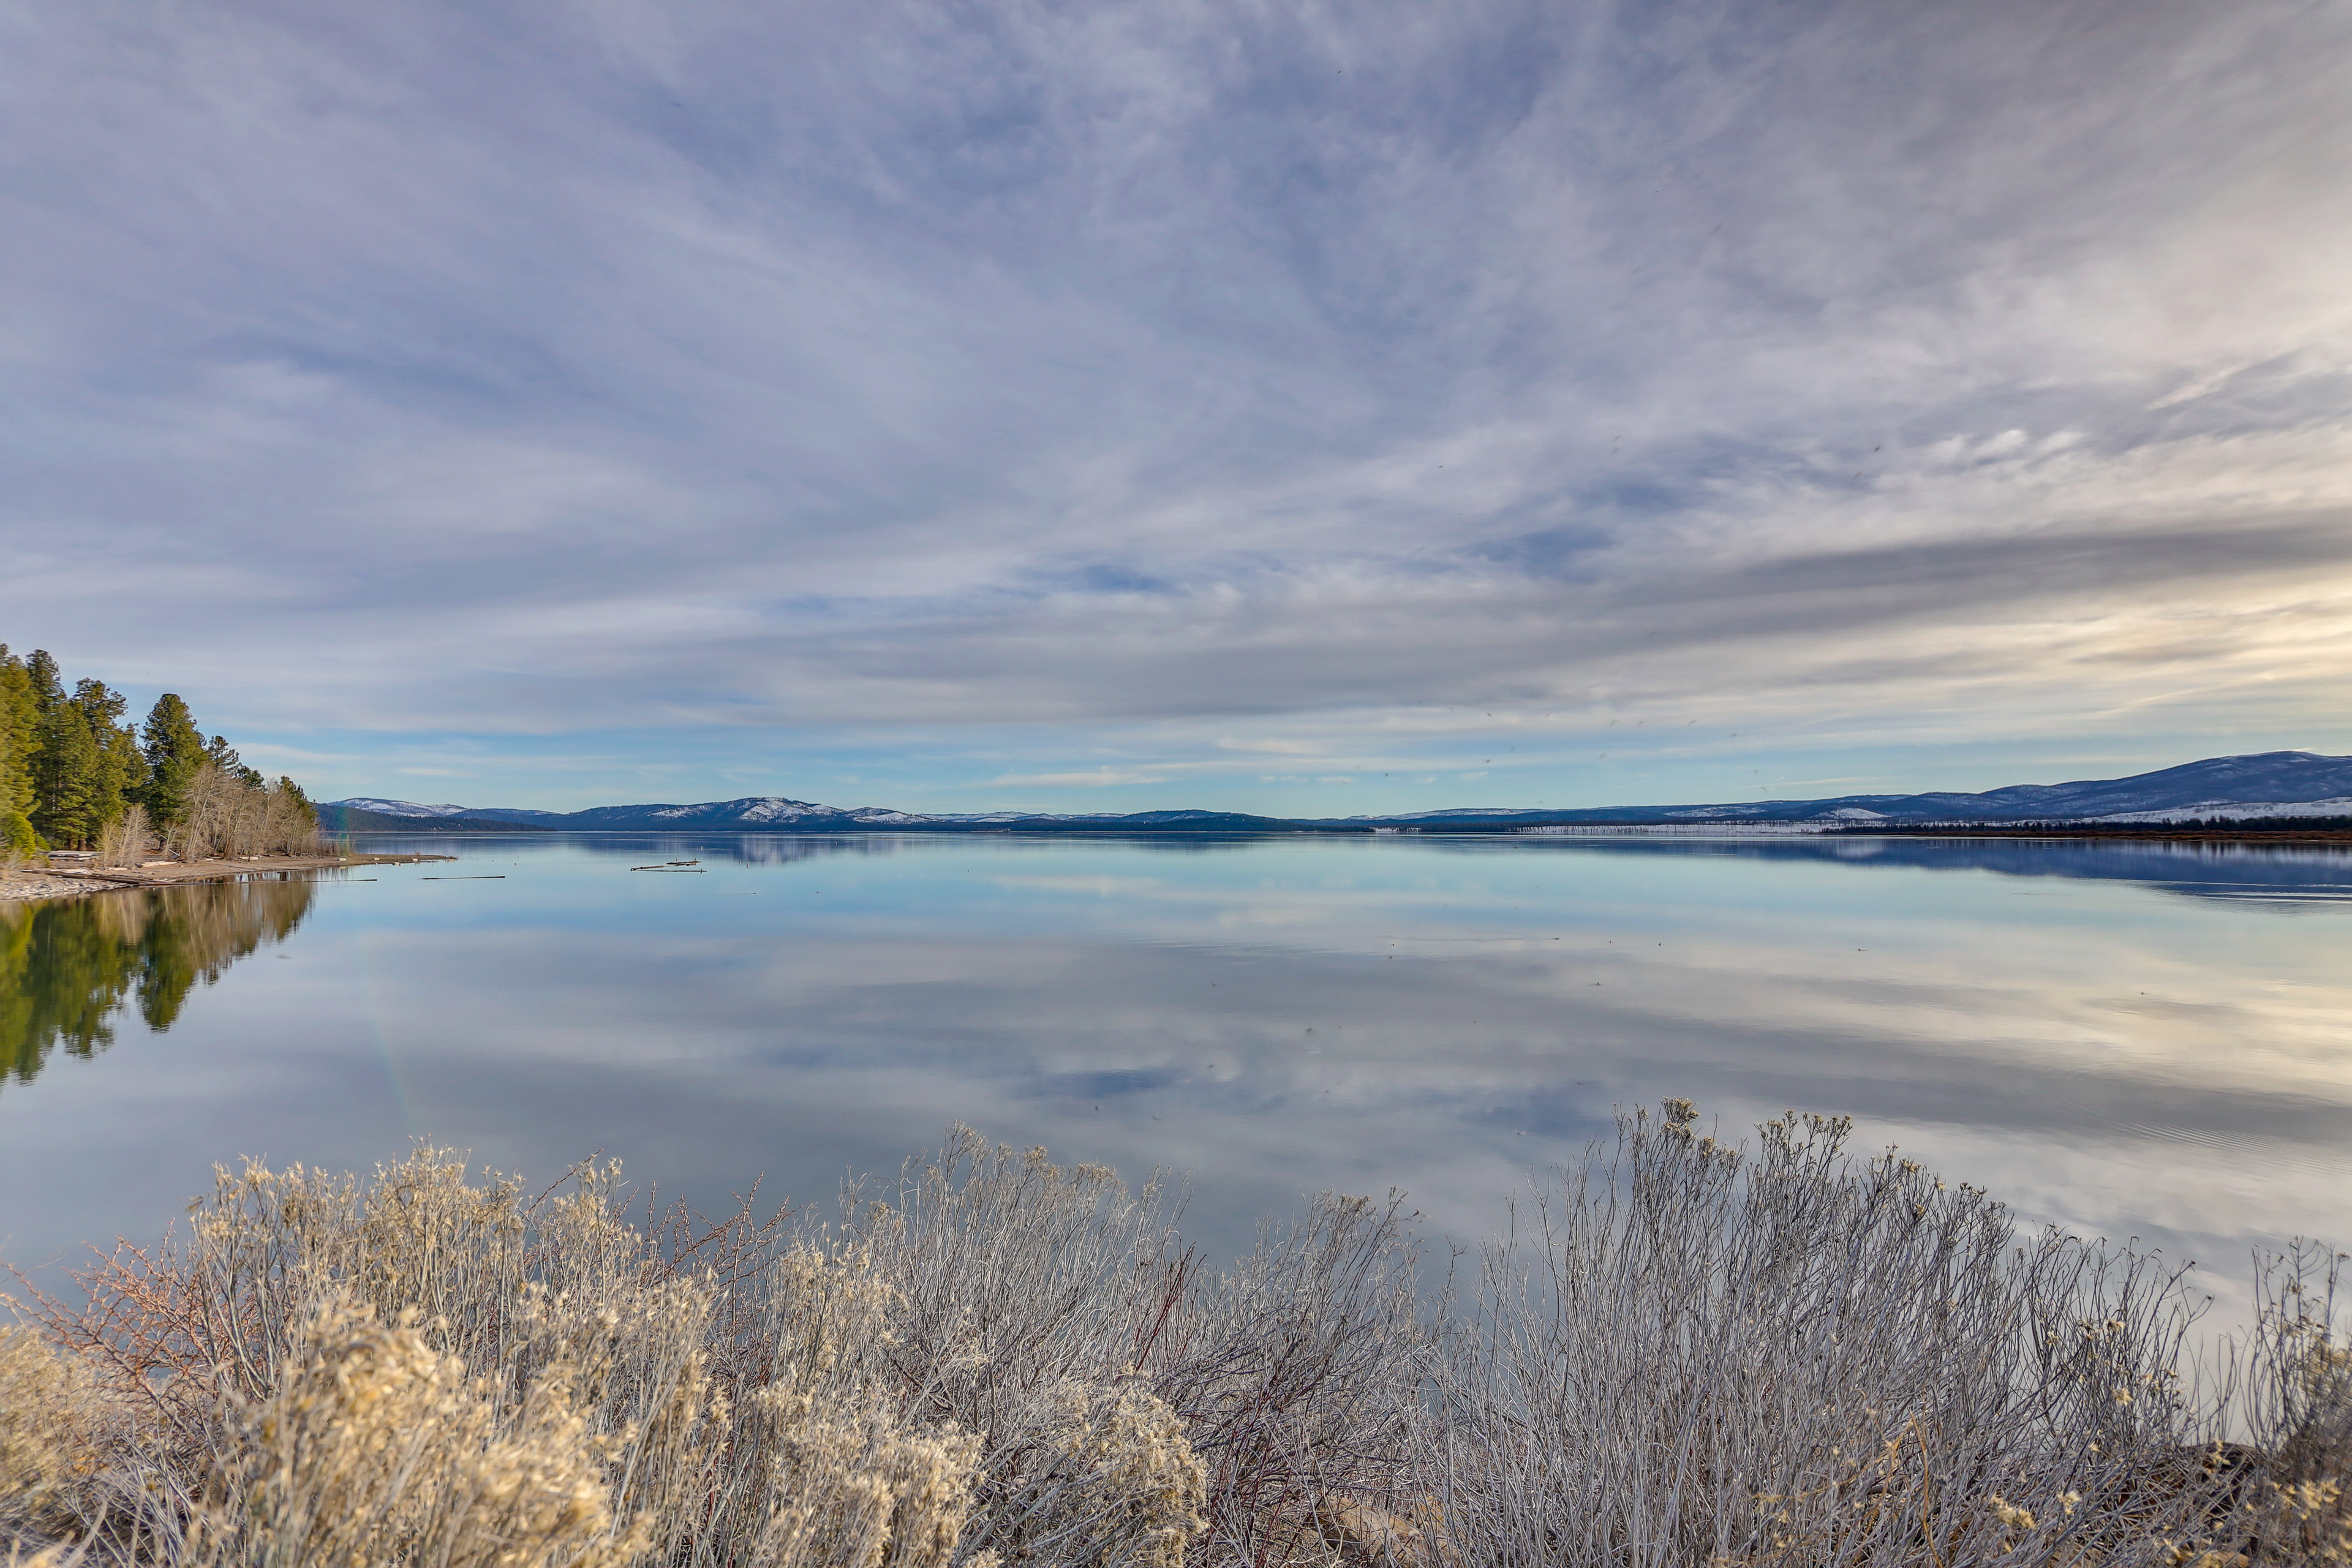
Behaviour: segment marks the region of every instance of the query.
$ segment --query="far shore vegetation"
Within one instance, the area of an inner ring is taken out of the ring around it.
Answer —
[[[2187,818],[2163,823],[2042,822],[1964,824],[1895,824],[1863,826],[1840,826],[1828,831],[1841,837],[1894,837],[1939,838],[2000,838],[2221,841],[2267,844],[2352,841],[2352,816]]]
[[[100,865],[133,865],[151,856],[177,860],[317,852],[320,846],[317,813],[299,785],[286,776],[270,783],[219,735],[205,739],[183,697],[165,692],[137,726],[126,721],[127,699],[98,679],[83,678],[68,688],[56,660],[45,649],[19,658],[0,643],[0,867],[47,849],[89,851]]]
[[[724,1215],[627,1204],[617,1167],[582,1165],[553,1189],[484,1175],[430,1148],[365,1178],[299,1168],[225,1170],[175,1239],[98,1258],[64,1298],[24,1297],[20,1327],[0,1331],[0,1562],[257,1568],[300,1564],[485,1568],[2216,1568],[2352,1563],[2352,1367],[2337,1255],[2305,1246],[2257,1266],[2258,1322],[2208,1344],[2185,1273],[2148,1252],[2022,1227],[1980,1188],[1947,1183],[1895,1152],[1850,1157],[1846,1121],[1790,1116],[1738,1146],[1704,1131],[1689,1101],[1669,1100],[1534,1192],[1504,1240],[1437,1268],[1401,1201],[1323,1195],[1217,1268],[1178,1234],[1179,1193],[990,1144],[962,1128],[888,1185],[852,1187],[837,1208]]]

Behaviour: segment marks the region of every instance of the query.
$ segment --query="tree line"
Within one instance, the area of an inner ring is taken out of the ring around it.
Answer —
[[[20,856],[46,848],[95,849],[112,861],[152,851],[187,859],[216,854],[296,850],[316,842],[317,815],[299,787],[285,776],[271,784],[217,734],[206,740],[182,696],[165,692],[138,725],[127,721],[128,699],[96,679],[80,679],[68,689],[57,660],[44,649],[19,658],[0,643],[0,856]]]

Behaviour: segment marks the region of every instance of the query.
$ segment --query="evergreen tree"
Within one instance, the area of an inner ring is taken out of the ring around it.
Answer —
[[[251,788],[266,788],[266,781],[259,771],[243,763],[240,755],[235,749],[228,746],[224,737],[215,734],[206,748],[205,758],[226,773],[236,777]]]
[[[87,713],[75,702],[64,700],[42,714],[38,725],[40,749],[34,768],[36,804],[32,817],[35,828],[52,845],[85,848],[102,824],[102,804],[99,796],[101,755]]]
[[[57,767],[49,752],[61,737],[53,733],[57,710],[67,700],[57,660],[45,649],[36,649],[24,663],[30,721],[25,727],[21,759],[23,804],[20,808],[27,816],[36,846],[52,836],[44,801],[61,785]],[[21,837],[11,821],[5,829],[13,840]],[[67,816],[78,822],[79,812],[68,804]],[[72,726],[63,727],[68,739]]]
[[[293,802],[310,825],[315,827],[318,822],[318,811],[300,786],[289,776],[281,775],[276,786]]]
[[[187,816],[189,785],[207,756],[205,741],[182,697],[165,692],[154,704],[143,726],[142,740],[144,758],[150,771],[142,801],[152,820],[161,828],[176,825]]]
[[[54,658],[44,649],[36,649],[26,663],[38,710],[45,716],[67,700],[59,668]]]
[[[128,723],[110,726],[101,739],[105,784],[110,803],[105,820],[110,824],[120,820],[132,805],[143,800],[150,772],[139,744],[137,731]]]
[[[121,722],[128,700],[99,680],[84,679],[77,683],[72,701],[86,716],[98,755],[91,794],[99,828],[110,826],[121,819],[145,782],[148,769],[139,750],[135,731]]]
[[[34,804],[33,761],[37,749],[38,706],[26,661],[10,653],[5,644],[0,644],[0,854],[26,853],[39,847],[28,816]]]

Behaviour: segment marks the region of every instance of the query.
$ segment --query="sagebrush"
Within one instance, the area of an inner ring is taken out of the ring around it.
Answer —
[[[2338,1258],[2305,1248],[2265,1268],[2260,1330],[2190,1365],[2195,1300],[2153,1256],[2018,1228],[1990,1197],[1897,1158],[1848,1159],[1843,1121],[1785,1118],[1742,1149],[1700,1132],[1688,1102],[1672,1100],[1556,1178],[1464,1278],[1427,1279],[1402,1204],[1326,1195],[1221,1269],[1181,1241],[1170,1192],[992,1145],[962,1128],[887,1191],[854,1187],[831,1215],[625,1208],[618,1170],[591,1164],[539,1194],[429,1148],[366,1179],[304,1170],[223,1172],[179,1239],[102,1259],[72,1305],[32,1298],[26,1325],[0,1334],[0,1550],[86,1563],[234,1568],[317,1563],[501,1568],[734,1564],[806,1568],[1223,1568],[1821,1564],[2352,1564],[2352,1363],[2336,1300]]]

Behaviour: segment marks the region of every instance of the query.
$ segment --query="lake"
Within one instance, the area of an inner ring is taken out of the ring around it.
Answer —
[[[1007,837],[538,836],[371,842],[460,858],[303,880],[173,889],[0,910],[0,1256],[49,1283],[82,1242],[159,1237],[219,1159],[367,1167],[425,1138],[540,1181],[597,1152],[707,1206],[761,1179],[763,1199],[828,1202],[846,1172],[890,1172],[952,1121],[1141,1178],[1157,1165],[1191,1173],[1190,1232],[1222,1248],[1316,1189],[1410,1190],[1433,1235],[1491,1235],[1530,1176],[1607,1130],[1614,1108],[1685,1094],[1732,1132],[1789,1108],[1853,1115],[1858,1149],[1894,1145],[2042,1219],[2205,1260],[2226,1295],[2251,1247],[2301,1233],[2352,1242],[2352,857],[2332,850],[2183,845],[1834,838],[1277,838],[1220,842]]]

